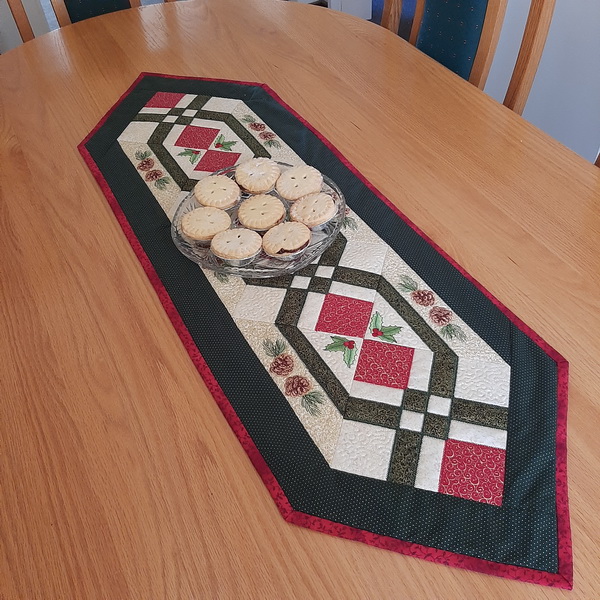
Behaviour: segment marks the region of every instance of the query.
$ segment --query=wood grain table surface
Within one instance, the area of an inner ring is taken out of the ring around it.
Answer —
[[[385,29],[334,11],[276,0],[198,0],[113,13],[52,32],[0,57],[0,599],[125,599],[473,599],[596,598],[600,592],[600,502],[600,171]],[[265,82],[324,135],[382,192],[481,283],[570,361],[569,476],[576,589],[566,592],[449,568],[286,524],[195,369],[76,146],[142,71]]]

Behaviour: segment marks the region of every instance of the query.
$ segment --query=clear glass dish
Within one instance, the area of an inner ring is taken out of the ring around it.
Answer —
[[[265,278],[291,274],[314,261],[329,247],[341,230],[346,208],[345,198],[336,184],[324,175],[321,191],[330,194],[334,200],[336,208],[334,216],[327,222],[311,230],[311,239],[305,251],[292,260],[285,261],[270,257],[261,251],[251,263],[243,266],[232,266],[217,257],[206,247],[185,237],[181,229],[181,221],[184,215],[200,206],[196,201],[193,191],[188,194],[177,208],[172,223],[171,230],[172,238],[178,250],[188,258],[202,267],[222,273],[248,278]],[[252,194],[243,193],[240,203],[227,211],[232,219],[232,227],[238,227],[237,210],[242,201],[249,198]],[[286,208],[285,221],[289,221],[289,208],[291,203],[280,197],[275,190],[268,193],[278,198]],[[235,165],[218,171],[214,173],[234,178]],[[289,169],[291,165],[279,163],[282,171]]]

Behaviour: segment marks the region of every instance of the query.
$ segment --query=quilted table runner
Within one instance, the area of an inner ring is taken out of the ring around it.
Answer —
[[[570,588],[573,582],[566,476],[567,362],[473,279],[410,222],[345,160],[333,146],[263,84],[142,74],[79,148],[106,196],[191,357],[287,521],[316,530],[444,564],[555,587]],[[268,279],[245,279],[205,271],[178,252],[170,237],[170,221],[178,204],[203,176],[256,156],[269,157],[288,164],[310,163],[338,184],[349,203],[341,234],[317,261],[292,275]]]

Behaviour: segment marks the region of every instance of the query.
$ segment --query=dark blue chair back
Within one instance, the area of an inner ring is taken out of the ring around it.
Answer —
[[[72,23],[74,23],[85,20],[89,18],[116,11],[131,8],[130,0],[64,0],[65,7]]]
[[[411,43],[443,65],[482,89],[485,85],[501,30],[508,0],[416,0],[416,4],[410,38]],[[528,16],[516,62],[503,104],[518,114],[522,114],[539,64],[552,19],[556,0],[530,0]],[[403,12],[403,0],[383,0],[381,11],[381,25],[392,32],[397,34]],[[415,0],[405,0],[412,5]]]
[[[426,0],[423,17],[416,42],[418,48],[463,78],[469,80],[479,45],[488,4],[488,0]]]

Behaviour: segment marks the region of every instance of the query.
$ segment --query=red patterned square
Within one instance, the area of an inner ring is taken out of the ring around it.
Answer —
[[[407,389],[414,353],[414,349],[397,345],[365,339],[362,344],[354,380],[397,389]]]
[[[213,172],[213,171],[235,165],[241,155],[240,153],[226,152],[221,152],[213,150],[208,150],[202,157],[195,167],[195,171]]]
[[[219,133],[219,129],[194,126],[188,125],[184,129],[175,143],[176,146],[187,148],[200,149],[208,149],[211,145]]]
[[[176,106],[179,102],[186,94],[180,93],[157,92],[147,103],[145,106],[155,108],[172,108]]]
[[[316,326],[316,330],[343,336],[363,337],[368,327],[374,303],[358,299],[332,294],[327,294],[324,301]]]
[[[501,506],[504,486],[505,464],[505,450],[466,442],[448,439],[446,443],[443,457],[439,488],[439,492],[465,499]]]

